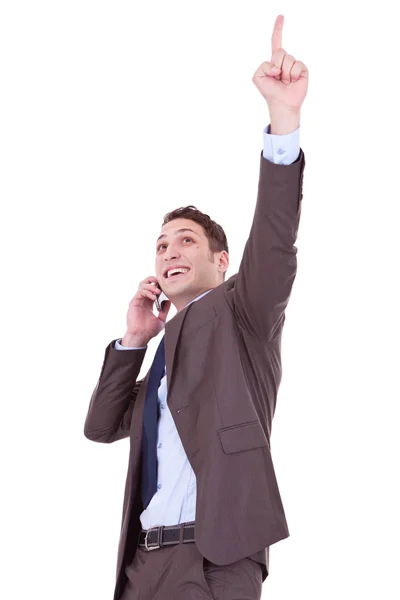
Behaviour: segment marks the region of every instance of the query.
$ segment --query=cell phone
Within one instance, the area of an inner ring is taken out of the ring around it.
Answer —
[[[161,305],[159,298],[160,298],[161,294],[157,295],[159,296],[156,296],[155,302],[157,310],[160,311],[162,310]],[[158,282],[157,280],[156,287],[161,290],[161,288]]]

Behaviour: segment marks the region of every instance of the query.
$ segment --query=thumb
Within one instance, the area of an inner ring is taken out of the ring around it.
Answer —
[[[268,75],[276,75],[280,73],[281,71],[281,69],[279,68],[271,62],[266,62],[265,65],[264,73]]]

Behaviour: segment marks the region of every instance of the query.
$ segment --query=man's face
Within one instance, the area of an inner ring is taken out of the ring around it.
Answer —
[[[166,237],[160,237],[156,243],[156,257],[155,264],[156,276],[164,293],[179,311],[200,294],[221,284],[224,271],[228,269],[229,259],[227,252],[223,251],[213,254],[209,248],[209,243],[202,226],[190,219],[179,218],[171,221],[162,228],[160,235]],[[181,273],[176,275],[168,276],[167,268],[172,268],[181,266],[188,270],[185,274]]]

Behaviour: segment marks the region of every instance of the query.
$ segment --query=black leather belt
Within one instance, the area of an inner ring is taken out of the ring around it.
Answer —
[[[164,526],[162,525],[151,528],[147,530],[141,530],[138,539],[138,546],[148,551],[171,545],[182,543],[195,542],[195,521],[172,526]]]

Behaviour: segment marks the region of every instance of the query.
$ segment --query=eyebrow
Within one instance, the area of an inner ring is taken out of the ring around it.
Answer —
[[[183,229],[179,229],[175,232],[175,236],[176,235],[185,231],[190,231],[196,234],[196,235],[200,235],[198,233],[193,230],[189,228],[181,228]],[[157,242],[162,238],[164,238],[168,236],[165,234],[163,234],[158,237]]]

